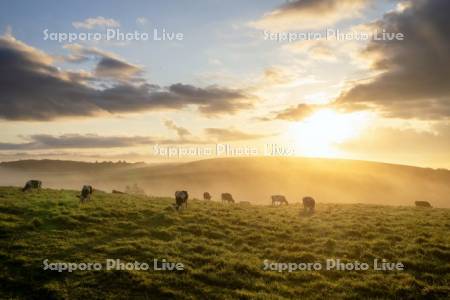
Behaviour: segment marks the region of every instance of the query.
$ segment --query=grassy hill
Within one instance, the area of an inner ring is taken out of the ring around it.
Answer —
[[[317,213],[312,216],[301,216],[299,205],[276,207],[252,205],[223,205],[216,202],[190,201],[186,210],[177,213],[172,208],[173,199],[163,198],[138,197],[97,192],[90,203],[79,205],[76,191],[44,189],[38,192],[24,193],[13,187],[0,187],[0,298],[93,299],[281,299],[364,299],[368,298],[427,299],[448,299],[450,274],[450,210],[354,204],[318,204]],[[151,263],[155,259],[184,263],[184,271],[143,271],[113,270],[60,272],[42,269],[45,258],[52,262],[104,262],[107,258]],[[375,258],[404,263],[405,271],[341,271],[333,270],[278,272],[264,269],[264,260],[281,263],[320,262],[334,258],[347,262],[354,261],[371,263]]]
[[[174,190],[185,189],[198,198],[207,190],[217,200],[222,192],[230,192],[238,200],[267,205],[272,194],[285,194],[291,203],[299,202],[304,195],[311,195],[320,202],[339,203],[362,203],[412,206],[417,199],[431,202],[434,207],[450,207],[450,171],[371,162],[333,159],[303,158],[286,157],[282,158],[268,157],[260,158],[222,158],[175,164],[160,164],[156,165],[136,164],[91,163],[56,161],[28,161],[4,163],[0,164],[0,185],[23,185],[27,179],[34,178],[42,179],[45,187],[79,189],[87,183],[106,191],[114,189],[123,190],[126,185],[137,183],[150,195],[161,196],[173,195]]]

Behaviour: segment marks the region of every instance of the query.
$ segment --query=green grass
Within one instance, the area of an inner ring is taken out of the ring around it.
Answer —
[[[75,191],[42,190],[23,194],[18,188],[2,187],[0,191],[0,299],[40,298],[55,299],[123,299],[127,298],[144,299],[336,299],[340,298],[355,299],[369,298],[384,299],[444,299],[449,297],[450,261],[450,209],[418,209],[411,207],[319,204],[315,215],[308,217],[299,215],[300,205],[282,207],[223,205],[219,203],[190,200],[188,209],[181,212],[174,211],[171,207],[174,199],[138,197],[97,192],[90,203],[80,205]],[[263,270],[263,259],[278,262],[323,262],[328,258],[338,258],[344,261],[372,262],[373,258],[384,258],[394,262],[400,261],[406,266],[404,271],[387,272],[375,271],[337,271],[333,270],[282,272]],[[184,263],[185,271],[87,271],[62,272],[43,270],[43,260],[47,259],[51,262],[103,262],[107,258],[121,259],[126,262],[152,262],[154,258]]]

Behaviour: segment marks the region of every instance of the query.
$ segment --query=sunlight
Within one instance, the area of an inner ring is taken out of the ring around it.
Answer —
[[[289,137],[294,140],[299,154],[313,156],[321,156],[334,157],[342,153],[334,146],[346,141],[357,137],[368,123],[369,119],[368,115],[362,112],[346,114],[341,114],[331,109],[324,109],[315,113],[311,116],[303,121],[295,124],[291,127],[288,133]]]

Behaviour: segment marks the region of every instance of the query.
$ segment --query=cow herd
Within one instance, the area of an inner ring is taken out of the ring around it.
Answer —
[[[187,191],[175,191],[175,202],[174,207],[178,212],[182,207],[187,208],[187,203],[189,195]],[[315,200],[311,197],[303,197],[303,205],[304,213],[310,214],[314,213],[315,209]],[[284,195],[271,195],[272,202],[272,206],[288,205],[288,201]],[[233,204],[236,203],[231,193],[221,193],[221,199],[222,203],[229,203]],[[203,192],[203,200],[207,201],[211,201],[213,196],[208,192]],[[240,201],[239,204],[243,204],[250,205],[251,203],[247,201]]]
[[[221,199],[222,203],[235,203],[235,201],[230,193],[222,193],[221,195]],[[204,192],[203,195],[203,199],[206,201],[211,201],[212,199],[212,197],[210,193],[208,192]]]
[[[175,202],[174,206],[177,211],[183,208],[187,208],[187,203],[189,196],[187,191],[175,191]],[[80,195],[76,196],[80,199],[80,203],[84,203],[90,200],[92,194],[94,190],[91,185],[84,185],[81,190]],[[315,201],[312,197],[308,196],[302,199],[304,213],[310,214],[314,213],[315,209]],[[34,190],[40,190],[42,186],[42,181],[38,180],[28,180],[25,185],[22,189],[23,192]],[[271,195],[272,206],[288,205],[288,201],[284,195]],[[235,201],[231,193],[221,193],[221,199],[222,203],[230,203],[234,205]],[[432,208],[431,204],[427,201],[415,201],[415,206],[417,207]],[[211,201],[212,195],[208,192],[203,192],[203,199],[206,201]],[[127,194],[116,190],[113,190],[112,193],[119,194]],[[250,202],[246,201],[240,201],[239,204],[250,204]]]

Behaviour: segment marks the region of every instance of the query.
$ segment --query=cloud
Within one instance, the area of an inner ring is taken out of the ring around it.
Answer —
[[[249,24],[254,27],[274,31],[280,31],[323,28],[336,23],[342,20],[360,16],[362,10],[370,0],[297,0],[295,1],[288,1],[274,10],[267,13],[260,19]]]
[[[52,56],[46,54],[21,42],[10,36],[2,36],[0,40],[0,118],[11,120],[35,120],[46,121],[66,117],[83,117],[96,116],[102,114],[111,114],[132,113],[156,110],[174,110],[195,106],[203,115],[210,116],[222,114],[234,114],[243,109],[251,108],[258,99],[250,94],[246,90],[215,86],[198,87],[187,84],[177,83],[164,87],[140,81],[134,82],[123,81],[107,85],[100,85],[102,78],[80,72],[68,72],[55,67]],[[102,64],[101,73],[107,69],[111,72],[129,68],[117,62]],[[90,81],[97,81],[95,85],[90,85]]]
[[[54,149],[91,149],[114,148],[121,148],[141,146],[146,146],[156,144],[210,144],[219,141],[235,141],[256,139],[271,136],[267,134],[259,134],[247,133],[231,128],[206,128],[204,131],[204,138],[195,137],[186,129],[178,126],[172,121],[169,120],[164,123],[170,129],[175,130],[178,134],[178,138],[172,139],[148,136],[104,136],[96,134],[66,134],[60,135],[40,134],[25,136],[19,136],[25,141],[18,143],[0,143],[0,151],[24,151]]]
[[[141,67],[135,65],[125,61],[125,60],[110,52],[105,51],[92,47],[88,47],[78,44],[71,44],[63,46],[70,51],[70,55],[63,58],[64,60],[75,63],[83,62],[91,59],[98,62],[94,71],[95,76],[109,78],[119,80],[126,80],[135,79],[136,76],[141,75],[143,71]]]
[[[298,42],[286,44],[283,48],[294,54],[306,55],[310,58],[319,61],[336,61],[338,55],[342,55],[342,51],[340,51],[343,47],[342,43],[333,43],[332,41],[322,40],[306,40]]]
[[[214,139],[219,142],[232,141],[247,140],[258,139],[275,135],[273,134],[260,134],[248,133],[232,128],[206,128],[205,133],[207,137]]]
[[[93,134],[82,135],[78,134],[69,134],[58,136],[43,134],[33,135],[26,137],[27,142],[23,143],[0,143],[0,150],[27,150],[50,149],[90,148],[103,148],[128,147],[142,145],[147,145],[155,142],[152,138],[139,136],[125,137],[127,136],[110,136],[106,137]]]
[[[92,29],[97,27],[101,27],[105,28],[106,27],[110,27],[115,28],[120,27],[120,23],[117,21],[111,18],[105,18],[101,16],[97,16],[99,17],[92,18],[88,18],[82,21],[76,21],[72,23],[73,26],[78,29],[82,28],[85,29]]]
[[[318,39],[300,40],[295,42],[287,43],[282,46],[282,49],[287,51],[288,54],[293,54],[297,57],[304,58],[308,64],[315,61],[320,62],[327,62],[340,63],[344,62],[355,66],[362,70],[368,69],[368,63],[361,53],[366,46],[367,42],[355,39],[351,40],[328,39],[324,37]],[[347,30],[342,31],[340,34],[351,33],[365,34],[370,35],[374,31],[370,24],[357,24],[359,25],[352,26]]]
[[[450,30],[450,20],[447,13],[450,9],[450,2],[445,0],[416,0],[399,10],[388,13],[382,19],[373,25],[379,29],[383,28],[388,32],[399,32],[405,34],[405,39],[401,41],[372,41],[364,51],[365,56],[373,61],[373,70],[380,74],[369,81],[355,83],[337,98],[336,106],[350,110],[363,109],[374,109],[378,110],[387,117],[427,119],[444,119],[450,117]]]
[[[22,137],[25,141],[21,143],[0,143],[0,151],[23,150],[64,149],[93,149],[116,148],[121,148],[141,146],[146,146],[156,144],[206,144],[212,142],[207,140],[197,139],[186,139],[182,137],[175,139],[170,139],[158,137],[144,136],[103,136],[95,134],[66,134],[57,136],[46,134],[38,134]]]
[[[173,130],[175,131],[180,138],[183,138],[187,136],[191,135],[191,132],[185,128],[183,127],[178,126],[171,120],[166,120],[164,123],[164,124],[168,129]]]
[[[141,152],[123,151],[117,150],[113,152],[104,153],[104,151],[95,151],[63,150],[56,151],[46,150],[42,150],[38,151],[30,151],[8,152],[0,152],[0,159],[2,162],[11,161],[31,159],[35,160],[52,159],[89,162],[90,161],[104,162],[107,161],[120,161],[125,160],[130,163],[134,162],[141,163],[144,161],[152,162],[156,162],[160,161],[161,157],[156,157],[150,152]]]
[[[286,121],[300,121],[305,119],[321,108],[327,107],[326,105],[318,104],[308,104],[302,103],[297,105],[289,107],[285,109],[280,111],[274,112],[269,116],[261,118],[259,119],[262,121],[285,120]]]
[[[136,23],[140,25],[143,25],[147,24],[148,20],[147,18],[143,17],[139,17],[137,18],[136,19]]]
[[[174,99],[178,101],[187,101],[191,103],[199,105],[199,111],[207,115],[217,115],[225,112],[232,113],[237,113],[239,110],[252,108],[256,98],[249,95],[243,89],[237,89],[223,88],[215,85],[204,88],[201,88],[190,85],[178,83],[170,86],[168,90]]]
[[[124,79],[125,78],[129,78],[133,76],[141,73],[141,69],[138,67],[121,60],[115,58],[109,57],[102,57],[97,65],[95,71],[95,75],[103,77],[120,78]]]

